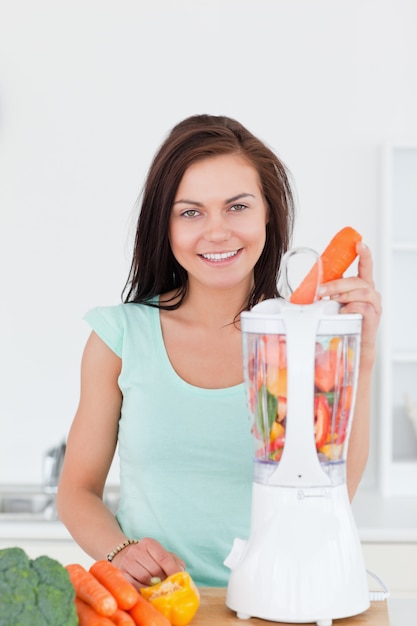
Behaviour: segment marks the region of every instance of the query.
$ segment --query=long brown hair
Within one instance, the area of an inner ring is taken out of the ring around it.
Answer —
[[[247,302],[248,309],[264,298],[276,297],[277,293],[277,282],[281,259],[288,248],[292,233],[294,214],[294,201],[286,167],[270,149],[237,121],[226,116],[196,115],[184,120],[174,127],[155,155],[145,182],[135,239],[133,256],[128,278],[122,294],[124,302],[147,303],[156,296],[175,290],[175,304],[153,304],[166,309],[179,307],[187,292],[188,278],[186,270],[176,261],[169,244],[169,227],[171,211],[178,187],[187,168],[198,160],[223,154],[240,154],[245,156],[258,173],[268,210],[265,246],[254,268],[254,285]]]

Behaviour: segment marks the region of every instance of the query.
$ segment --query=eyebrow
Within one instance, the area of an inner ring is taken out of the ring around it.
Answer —
[[[234,202],[245,197],[250,197],[255,198],[255,195],[250,193],[243,192],[226,200],[224,204],[230,204],[228,203]],[[175,200],[174,205],[175,205],[180,203],[193,205],[196,206],[202,206],[202,203],[200,202],[187,199],[180,199],[176,201]]]

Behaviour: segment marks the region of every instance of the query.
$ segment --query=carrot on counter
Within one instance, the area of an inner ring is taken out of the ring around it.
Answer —
[[[110,620],[117,626],[136,626],[135,622],[128,612],[121,609],[118,609],[115,614],[111,616]]]
[[[114,565],[110,562],[106,560],[99,560],[91,565],[89,571],[112,595],[115,599],[119,608],[125,610],[130,609],[138,601],[139,593],[133,586],[124,576],[122,572]]]
[[[338,232],[332,239],[320,257],[321,265],[321,284],[336,279],[341,278],[343,274],[357,257],[356,244],[362,240],[362,236],[357,231],[351,227],[345,227]],[[310,304],[314,302],[318,285],[318,261],[317,261],[299,286],[290,297],[290,301],[295,304]]]
[[[73,586],[78,597],[92,607],[100,615],[109,617],[115,613],[118,607],[115,599],[109,591],[89,572],[81,564],[70,564],[65,566],[69,574]]]
[[[77,613],[79,626],[114,626],[114,621],[107,617],[101,615],[96,612],[92,607],[77,596],[76,595],[75,602]]]
[[[137,603],[128,611],[137,626],[171,626],[170,621],[147,600],[140,595]]]

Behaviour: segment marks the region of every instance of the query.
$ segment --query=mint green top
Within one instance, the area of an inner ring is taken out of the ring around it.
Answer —
[[[121,499],[117,519],[125,534],[130,538],[152,537],[184,560],[190,574],[199,586],[226,586],[229,571],[223,564],[235,537],[247,538],[249,533],[253,464],[253,448],[244,384],[222,389],[206,389],[193,386],[179,377],[170,363],[163,340],[158,308],[130,303],[91,309],[85,318],[97,334],[123,360],[119,382],[123,398],[118,437]]]

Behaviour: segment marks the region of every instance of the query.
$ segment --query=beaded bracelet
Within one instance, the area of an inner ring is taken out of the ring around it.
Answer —
[[[116,546],[106,557],[107,561],[111,562],[117,554],[123,550],[126,547],[132,544],[137,544],[141,540],[133,539],[128,539]]]

